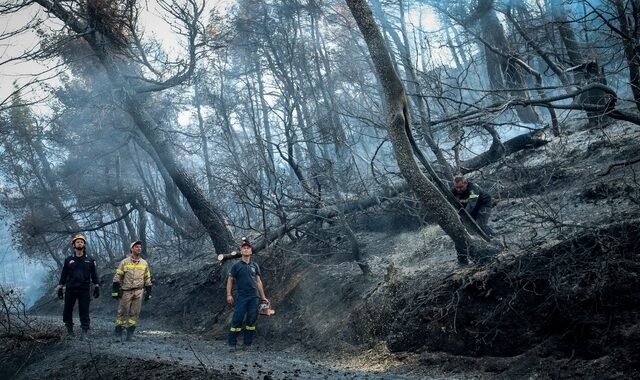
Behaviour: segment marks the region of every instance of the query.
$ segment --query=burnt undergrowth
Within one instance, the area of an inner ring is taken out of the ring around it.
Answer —
[[[32,317],[27,314],[25,305],[17,291],[0,287],[0,364],[0,378],[6,379],[12,378],[30,363],[41,358],[51,345],[60,339],[60,334],[42,328]]]
[[[391,351],[443,351],[458,355],[511,357],[532,350],[542,357],[593,359],[608,355],[617,355],[636,369],[640,363],[640,330],[637,325],[640,314],[640,256],[640,225],[636,219],[596,229],[588,230],[548,248],[517,255],[503,254],[490,266],[456,271],[437,287],[393,279],[393,273],[388,274],[388,280],[355,319],[362,321],[358,330],[376,339],[384,339]]]

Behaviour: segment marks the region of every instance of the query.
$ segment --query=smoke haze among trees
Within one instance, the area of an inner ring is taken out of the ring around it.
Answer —
[[[139,15],[147,11],[147,2],[92,0],[80,1],[22,0],[0,5],[0,14],[25,21],[4,30],[0,39],[12,45],[34,31],[40,43],[20,56],[2,55],[0,66],[37,63],[48,70],[28,83],[19,81],[7,97],[0,100],[0,169],[4,183],[0,200],[10,219],[15,248],[26,257],[60,265],[70,250],[69,237],[76,231],[87,232],[91,253],[104,262],[115,261],[128,251],[129,241],[143,239],[149,258],[161,251],[187,256],[190,252],[231,253],[240,236],[249,236],[262,249],[281,241],[293,241],[324,221],[339,224],[352,244],[353,259],[365,274],[369,269],[360,258],[357,238],[345,215],[399,196],[407,205],[428,204],[421,217],[436,220],[455,242],[459,254],[477,254],[486,238],[468,221],[460,221],[446,193],[453,175],[477,169],[533,142],[535,133],[561,135],[563,122],[577,119],[593,127],[609,117],[639,124],[640,64],[638,53],[638,0],[576,1],[544,0],[404,1],[236,1],[223,14],[207,8],[199,0],[160,0],[154,25],[141,25]],[[179,43],[180,53],[150,32],[159,27],[171,32]],[[365,34],[361,10],[369,9],[381,38]],[[398,111],[403,117],[397,138],[392,131]],[[515,136],[526,137],[525,143],[507,144]],[[398,147],[396,139],[408,139],[405,151]],[[391,58],[386,66],[379,60]]]

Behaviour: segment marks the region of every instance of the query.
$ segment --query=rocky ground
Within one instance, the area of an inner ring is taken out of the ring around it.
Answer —
[[[640,149],[640,128],[620,121],[601,128],[579,130],[565,126],[567,134],[539,148],[519,152],[474,174],[474,178],[498,200],[491,222],[506,250],[488,264],[458,267],[452,241],[437,226],[425,223],[423,214],[409,196],[349,217],[370,272],[364,275],[351,256],[350,246],[337,225],[325,224],[297,231],[303,237],[294,244],[275,245],[255,255],[262,267],[268,295],[278,313],[258,321],[258,348],[250,352],[227,353],[224,343],[231,310],[224,302],[224,267],[205,251],[188,258],[149,258],[154,272],[154,299],[142,307],[140,342],[115,343],[110,335],[117,302],[103,296],[92,303],[93,329],[90,342],[63,339],[59,318],[62,308],[52,289],[31,311],[35,314],[56,316],[42,328],[26,335],[5,337],[0,378],[129,378],[390,379],[624,379],[640,376],[640,301],[637,290],[640,285],[640,206],[640,180],[637,160]],[[113,268],[102,268],[102,285],[110,285]]]

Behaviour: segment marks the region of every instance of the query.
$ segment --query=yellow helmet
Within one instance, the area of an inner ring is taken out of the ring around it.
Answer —
[[[76,240],[80,239],[84,241],[85,245],[87,242],[87,241],[84,235],[80,233],[74,235],[71,242],[73,246]]]

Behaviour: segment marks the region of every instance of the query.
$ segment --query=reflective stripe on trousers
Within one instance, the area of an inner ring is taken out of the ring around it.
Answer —
[[[229,345],[234,346],[237,344],[237,339],[239,334],[242,330],[243,322],[245,323],[243,338],[244,339],[243,343],[246,345],[251,345],[256,327],[257,314],[259,302],[259,297],[247,297],[249,298],[238,297],[235,303],[235,307],[228,339]]]
[[[132,290],[126,290],[121,293],[123,293],[119,303],[116,325],[124,325],[135,326],[139,317],[143,295],[143,288]]]

